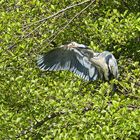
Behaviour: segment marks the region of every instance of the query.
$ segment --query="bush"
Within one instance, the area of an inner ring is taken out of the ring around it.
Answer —
[[[64,1],[52,0],[50,3],[44,0],[40,1],[33,0],[29,1],[16,1],[10,0],[6,2],[1,0],[0,25],[1,34],[0,39],[0,63],[0,67],[1,71],[0,76],[0,104],[1,102],[0,110],[0,135],[1,139],[58,139],[126,139],[130,140],[139,138],[140,122],[139,124],[140,108],[139,100],[140,98],[140,49],[139,45],[140,41],[139,35],[140,29],[140,15],[138,5],[138,1],[127,0],[123,1],[117,0],[109,1],[95,1],[87,8],[83,10],[91,2],[88,1],[83,4],[74,7],[46,20],[45,19],[68,6],[79,3],[81,1]],[[119,79],[108,82],[98,81],[91,83],[85,82],[73,74],[67,71],[51,72],[41,72],[36,65],[36,60],[38,55],[60,45],[71,41],[74,41],[88,45],[95,51],[100,51],[108,50],[112,52],[118,60],[119,70]],[[113,83],[117,84],[117,89],[114,93],[110,88]],[[82,13],[76,16],[82,9]]]

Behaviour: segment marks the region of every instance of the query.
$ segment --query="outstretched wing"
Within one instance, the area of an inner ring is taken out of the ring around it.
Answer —
[[[41,70],[48,71],[46,70],[51,71],[64,70],[68,70],[78,75],[82,78],[86,80],[90,80],[93,81],[97,79],[99,74],[97,68],[90,62],[90,58],[95,56],[99,54],[98,53],[94,53],[88,48],[83,45],[79,44],[74,44],[70,43],[72,44],[65,45],[58,48],[54,49],[50,51],[46,54],[40,56],[38,59],[37,63]]]

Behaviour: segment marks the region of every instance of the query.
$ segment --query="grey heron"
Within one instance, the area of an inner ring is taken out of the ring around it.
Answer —
[[[117,78],[118,76],[118,69],[117,62],[115,58],[111,52],[105,51],[101,53],[94,52],[94,51],[85,45],[76,43],[77,42],[72,42],[70,43],[51,50],[45,54],[44,55],[40,55],[37,61],[37,63],[40,69],[44,71],[50,71],[67,70],[72,72],[79,76],[85,80],[89,81],[93,81],[98,79],[102,79],[106,81],[108,81],[113,78]]]

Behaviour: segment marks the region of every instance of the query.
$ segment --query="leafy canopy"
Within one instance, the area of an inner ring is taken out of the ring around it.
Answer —
[[[139,35],[140,29],[140,15],[138,6],[139,4],[138,0],[133,1],[131,0],[102,0],[92,1],[88,0],[84,2],[79,0],[61,0],[63,1],[53,0],[49,1],[43,0],[39,1],[35,0],[25,1],[27,0],[10,0],[8,1],[0,0],[0,17],[0,93],[0,139],[45,139],[120,139],[139,139],[140,121],[139,122],[140,111],[140,63],[140,39]],[[106,50],[110,51],[114,54],[118,61],[120,75],[118,80],[113,80],[108,83],[107,82],[97,81],[90,84],[82,80],[73,74],[67,71],[59,72],[41,72],[36,65],[37,56],[54,48],[71,41],[74,41],[88,45],[95,51],[100,52]],[[111,87],[112,83],[117,85],[117,89],[114,93]],[[66,11],[65,7],[76,5]],[[55,14],[63,9],[65,10],[55,15]]]

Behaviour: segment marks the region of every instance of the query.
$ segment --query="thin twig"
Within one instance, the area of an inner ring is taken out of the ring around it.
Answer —
[[[33,30],[28,34],[24,36],[21,36],[16,43],[15,43],[9,47],[7,48],[10,49],[11,49],[15,47],[15,46],[26,38],[34,32],[40,27],[49,19],[53,18],[62,13],[68,10],[77,6],[79,6],[91,1],[93,0],[87,0],[85,1],[84,1],[80,3],[75,4],[67,7],[66,8],[59,11],[55,13],[54,14],[49,16],[50,17],[44,18],[42,19],[32,23],[24,27],[24,28],[28,28],[33,25],[41,22],[44,22],[39,25]]]
[[[20,137],[25,135],[32,131],[34,129],[36,129],[42,125],[49,120],[57,117],[61,115],[66,114],[66,112],[61,111],[59,112],[53,113],[50,115],[48,115],[40,121],[38,121],[35,125],[31,126],[30,127],[26,129],[21,131],[20,133],[16,135],[16,138],[20,138]]]
[[[88,5],[78,13],[72,18],[68,21],[66,25],[59,30],[55,35],[48,43],[48,46],[60,33],[64,30],[65,30],[66,27],[77,17],[90,6],[96,1],[94,0],[92,1],[90,1],[92,2]],[[46,42],[45,40],[44,42]],[[47,41],[48,41],[48,40],[47,39]]]
[[[28,133],[33,131],[33,130],[38,128],[39,127],[40,127],[46,122],[51,119],[53,119],[57,117],[59,117],[64,114],[69,114],[69,112],[59,111],[61,112],[57,112],[50,114],[52,115],[48,115],[45,117],[40,121],[39,121],[33,125],[28,128],[23,130],[18,134],[17,133],[16,138],[19,138],[23,136],[28,134]],[[93,103],[91,103],[89,104],[82,109],[82,113],[85,113],[89,111],[94,109],[93,107],[92,109]]]
[[[51,18],[53,18],[62,13],[77,6],[79,6],[91,1],[93,0],[87,0],[80,3],[77,3],[73,5],[67,7],[57,12],[52,15],[51,15],[48,17],[42,19],[34,22],[26,26],[25,27],[25,28],[31,26],[40,22],[46,21],[47,20]]]
[[[18,42],[17,42],[8,48],[9,49],[11,49],[15,47],[15,45],[16,45],[22,41],[29,36],[34,32],[37,30],[38,30],[38,28],[42,26],[44,23],[43,23],[38,26],[33,30],[29,33],[27,35],[23,36],[20,37]]]

